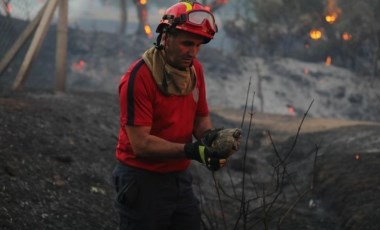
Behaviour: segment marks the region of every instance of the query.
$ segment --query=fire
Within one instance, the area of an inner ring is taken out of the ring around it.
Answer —
[[[147,36],[150,38],[153,36],[151,28],[147,23],[144,27],[144,30]]]
[[[350,33],[346,32],[345,31],[342,35],[342,39],[345,41],[347,41],[351,40],[352,36]]]
[[[12,5],[9,3],[5,3],[6,5],[6,13],[9,14],[12,12]]]
[[[330,23],[328,24],[333,24],[336,20],[338,15],[336,14],[332,14],[330,15],[326,15],[325,18],[326,22]]]
[[[309,33],[310,38],[314,40],[318,40],[321,39],[322,35],[322,31],[318,29],[312,29]]]
[[[148,1],[149,0],[141,0],[138,2],[142,5],[146,5]]]
[[[287,105],[288,111],[288,112],[291,116],[295,116],[296,114],[295,107],[292,105]]]
[[[325,62],[326,66],[330,66],[332,64],[332,60],[331,56],[327,56],[326,61]]]
[[[74,71],[81,72],[84,70],[86,64],[85,61],[81,60],[77,62],[72,64],[72,68]]]
[[[341,9],[337,6],[336,1],[337,0],[328,0],[327,3],[327,7],[325,12],[326,12],[325,20],[330,24],[332,24],[336,21],[339,16],[341,12]]]

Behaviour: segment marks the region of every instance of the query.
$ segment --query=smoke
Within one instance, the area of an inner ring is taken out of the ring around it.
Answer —
[[[46,1],[42,0],[24,0],[22,1],[12,1],[8,2],[10,3],[9,9],[11,14],[11,17],[24,20],[30,20],[34,18],[42,7]],[[6,12],[4,10],[4,6],[0,8],[0,14],[5,16]]]
[[[118,31],[120,23],[120,10],[119,1],[84,0],[69,0],[69,26],[71,27],[89,31],[93,31],[93,30],[113,33]],[[138,23],[137,9],[132,1],[127,1],[127,18],[128,24],[126,33],[131,34],[136,31]],[[148,23],[153,29],[157,26],[159,21],[162,16],[160,14],[161,6],[148,2]]]
[[[334,15],[339,16],[341,13],[341,11],[339,7],[337,6],[336,1],[337,0],[328,0],[327,3],[326,10],[326,14]]]

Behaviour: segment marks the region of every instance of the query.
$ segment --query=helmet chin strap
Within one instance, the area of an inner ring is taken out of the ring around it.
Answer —
[[[164,46],[165,45],[161,44],[162,34],[161,32],[157,37],[156,41],[157,42],[153,43],[156,49],[159,50],[163,50]]]
[[[166,37],[169,32],[170,34],[170,30],[173,28],[175,28],[176,24],[173,23],[171,26],[167,26],[163,28],[161,33],[157,36],[156,41],[157,42],[153,43],[156,49],[157,48],[158,50],[162,50],[165,46],[166,41],[163,42],[165,43],[163,45],[162,40],[163,36],[165,40],[166,40]]]
[[[164,51],[167,37],[166,34],[165,35],[163,31],[162,33],[161,33],[157,36],[156,43],[154,43],[155,47],[159,52],[158,52],[161,57],[163,61],[164,67],[166,64],[166,57],[164,57],[163,52],[160,51]]]

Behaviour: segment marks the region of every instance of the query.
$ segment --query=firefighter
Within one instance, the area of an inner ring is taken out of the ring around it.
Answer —
[[[199,161],[209,169],[214,171],[224,166],[227,156],[205,146],[205,140],[211,140],[212,132],[206,132],[212,128],[206,97],[204,75],[201,64],[196,57],[202,45],[208,43],[214,36],[217,31],[217,27],[213,14],[198,2],[181,1],[167,9],[156,30],[158,34],[157,41],[153,47],[145,51],[141,58],[132,64],[120,81],[119,88],[120,110],[120,128],[116,153],[117,164],[112,174],[117,195],[116,200],[116,208],[120,215],[120,230],[139,230],[168,229],[194,230],[200,229],[200,212],[197,199],[192,188],[192,177],[189,171],[191,160]]]

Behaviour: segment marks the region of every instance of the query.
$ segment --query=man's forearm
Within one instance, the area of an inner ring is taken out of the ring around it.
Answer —
[[[156,136],[150,135],[145,138],[145,140],[139,140],[137,144],[132,144],[133,150],[137,157],[148,158],[154,158],[158,159],[163,158],[183,158],[185,157],[184,150],[184,144],[171,142],[168,141],[158,137]]]
[[[211,120],[209,116],[204,116],[206,117],[197,117],[196,121],[195,122],[193,135],[198,139],[199,139],[203,136],[206,131],[212,128]]]

